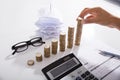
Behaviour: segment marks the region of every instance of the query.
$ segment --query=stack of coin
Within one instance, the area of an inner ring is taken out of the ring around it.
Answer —
[[[29,66],[35,65],[34,64],[34,60],[30,59],[32,60],[28,60],[27,63]]]
[[[57,39],[53,39],[52,42],[52,54],[57,54],[58,44],[58,40]]]
[[[42,61],[42,54],[38,53],[36,53],[36,61],[38,62]]]
[[[81,38],[82,32],[82,19],[80,18],[79,17],[77,25],[76,34],[75,45],[80,45]]]
[[[61,31],[59,39],[60,44],[59,48],[60,46],[60,51],[63,51],[61,52],[65,51],[66,41],[66,35],[63,31],[62,33]]]
[[[72,48],[73,46],[74,34],[74,27],[68,27],[68,43],[67,48]]]
[[[49,56],[50,58],[50,46],[49,45],[45,45],[44,50],[44,57],[48,58]]]

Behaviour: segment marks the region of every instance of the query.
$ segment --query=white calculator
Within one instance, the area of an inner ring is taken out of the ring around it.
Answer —
[[[48,80],[100,80],[94,76],[91,72],[86,69],[78,59],[73,53],[70,54],[57,60],[49,65],[42,69],[42,71],[46,77],[47,79]]]

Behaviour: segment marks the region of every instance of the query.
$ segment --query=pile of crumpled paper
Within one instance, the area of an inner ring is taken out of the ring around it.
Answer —
[[[62,27],[61,25],[63,24],[59,19],[52,17],[40,17],[38,21],[37,20],[36,25],[39,29],[37,31],[37,35],[43,37],[44,39],[57,38],[58,38],[59,35],[61,31]]]

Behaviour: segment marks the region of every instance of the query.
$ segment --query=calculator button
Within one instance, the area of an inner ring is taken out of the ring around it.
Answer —
[[[79,77],[78,77],[74,80],[83,80]]]
[[[86,77],[86,74],[82,74],[81,77],[84,78]]]
[[[80,71],[76,72],[79,74],[82,72]]]
[[[85,74],[88,75],[91,73],[88,71],[86,71]]]
[[[100,80],[96,78],[95,78],[92,80]]]
[[[89,77],[91,79],[95,78],[94,77],[94,75],[90,74]]]
[[[75,78],[75,76],[73,75],[70,76],[73,78]]]
[[[90,77],[86,77],[85,80],[92,80]]]

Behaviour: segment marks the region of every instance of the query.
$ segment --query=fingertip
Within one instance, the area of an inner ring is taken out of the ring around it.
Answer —
[[[78,20],[82,20],[83,18],[82,17],[78,17]]]
[[[79,16],[79,17],[84,18],[88,13],[90,9],[91,8],[86,8],[83,10],[82,11]]]
[[[79,17],[75,20],[77,21],[81,21],[83,25],[84,23],[85,25],[85,22],[83,18]]]
[[[77,17],[84,18],[84,16],[85,15],[81,14]]]
[[[78,18],[76,18],[76,21],[78,21]]]

